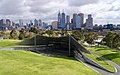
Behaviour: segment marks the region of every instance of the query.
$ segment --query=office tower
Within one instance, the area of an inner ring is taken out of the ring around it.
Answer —
[[[6,26],[11,26],[11,22],[10,19],[6,19]]]
[[[66,23],[69,24],[70,22],[70,16],[68,14],[66,17]]]
[[[43,28],[45,29],[48,25],[48,23],[43,22]]]
[[[58,21],[53,21],[52,24],[52,28],[53,30],[57,30],[58,28]]]
[[[42,27],[42,20],[40,18],[38,21],[39,27]]]
[[[66,24],[65,21],[65,13],[63,11],[62,15],[59,11],[58,16],[58,28],[61,29],[65,29]]]
[[[5,19],[1,19],[0,21],[0,25],[1,27],[6,25],[6,20]]]
[[[69,30],[70,28],[70,16],[68,14],[66,17],[66,29]]]
[[[38,27],[39,23],[38,25],[38,20],[36,18],[34,21],[34,26],[37,27]]]
[[[76,17],[76,23],[75,27],[77,28],[74,29],[81,29],[81,18],[78,14]]]
[[[88,19],[86,19],[86,29],[92,30],[93,28],[93,19],[91,14],[89,14],[88,17]]]
[[[61,20],[61,28],[64,29],[66,24],[65,23],[65,13],[63,12],[61,16],[62,17]]]
[[[73,15],[73,28],[71,29],[81,29],[81,16],[75,13]]]
[[[33,23],[31,19],[30,21],[30,25],[28,26],[32,27],[33,25]]]
[[[59,10],[58,17],[58,28],[62,27],[60,26],[61,24],[61,14]]]
[[[81,23],[81,27],[84,27],[84,15],[85,14],[82,13],[78,14],[80,17]]]
[[[19,19],[19,24],[21,28],[24,24],[23,25],[23,20],[21,19]]]
[[[76,20],[77,14],[75,12],[73,15],[73,28],[71,29],[76,29]]]

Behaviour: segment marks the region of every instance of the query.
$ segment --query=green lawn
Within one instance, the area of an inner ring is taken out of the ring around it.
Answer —
[[[85,54],[97,63],[104,67],[105,68],[112,72],[115,72],[115,70],[114,66],[106,61],[103,60],[96,56],[92,54]]]
[[[22,41],[20,40],[13,40],[7,39],[9,40],[0,40],[0,48],[7,47],[15,46]]]
[[[116,63],[120,66],[120,51],[114,50],[107,47],[91,47],[93,48],[89,48],[89,50],[96,54],[100,56],[108,59],[111,60]]]
[[[5,51],[1,50],[0,53],[0,75],[102,75],[97,72],[86,66],[80,62],[73,59],[73,58],[57,57],[51,57],[43,56],[39,54],[33,53],[32,52],[19,50],[20,51]]]

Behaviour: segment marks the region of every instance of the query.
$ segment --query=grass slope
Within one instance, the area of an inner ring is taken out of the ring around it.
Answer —
[[[100,56],[108,59],[111,60],[116,63],[120,66],[120,51],[114,50],[107,47],[91,47],[93,48],[89,48],[92,52]]]
[[[0,40],[0,48],[7,47],[15,46],[22,41],[20,40],[13,40],[7,39],[9,40]]]
[[[0,75],[102,75],[100,74],[88,67],[87,67],[83,64],[73,59],[69,58],[64,58],[50,57],[44,56],[34,53],[26,51],[5,51],[1,50],[0,53]]]
[[[115,72],[115,70],[114,66],[106,61],[103,60],[96,56],[92,54],[85,54],[97,63],[104,67],[105,68],[112,72]]]

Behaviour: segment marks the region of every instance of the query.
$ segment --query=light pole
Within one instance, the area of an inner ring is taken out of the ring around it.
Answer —
[[[71,45],[70,42],[71,44],[70,34],[69,35],[69,57],[71,54]]]
[[[36,49],[36,36],[38,35],[35,35],[34,41],[35,47],[35,51]]]

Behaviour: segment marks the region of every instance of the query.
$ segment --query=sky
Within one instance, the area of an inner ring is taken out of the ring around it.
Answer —
[[[11,19],[15,21],[20,20],[18,19],[28,20],[32,19],[32,20],[36,18],[37,19],[41,19],[46,22],[51,22],[55,20],[57,20],[57,15],[59,11],[59,9],[62,13],[64,9],[64,12],[72,17],[72,14],[75,13],[84,13],[85,15],[85,17],[86,19],[88,14],[92,14],[94,19],[94,24],[103,24],[110,23],[117,24],[119,23],[120,25],[120,0],[0,0],[0,19],[3,18],[7,18]]]

